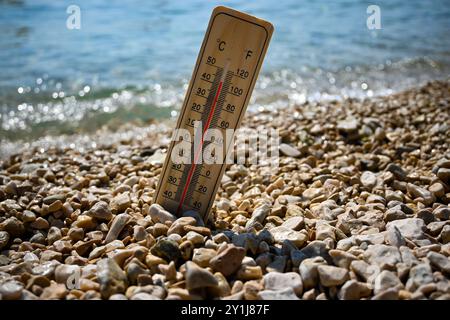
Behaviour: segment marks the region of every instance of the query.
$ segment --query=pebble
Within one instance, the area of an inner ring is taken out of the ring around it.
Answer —
[[[8,232],[4,231],[0,231],[0,250],[1,250],[6,247],[9,241],[10,237]]]
[[[402,237],[412,240],[418,240],[426,238],[424,232],[426,226],[423,220],[418,218],[408,218],[404,219],[392,221],[386,224],[386,230],[394,229],[399,231]]]
[[[110,258],[106,258],[101,260],[97,262],[97,278],[100,285],[100,290],[101,294],[104,299],[108,299],[111,295],[119,293],[124,293],[128,285],[127,277],[125,273],[116,262],[115,260]]]
[[[176,217],[169,212],[164,209],[161,205],[157,204],[152,204],[149,210],[149,214],[153,222],[158,223],[156,222],[163,223],[163,225],[166,221],[170,221],[172,222],[176,220]]]
[[[194,249],[193,254],[192,261],[196,263],[198,265],[203,268],[208,267],[210,264],[210,260],[216,256],[217,254],[216,250],[207,248],[196,248],[198,249]]]
[[[96,203],[92,206],[92,208],[86,214],[96,219],[108,221],[112,219],[113,215],[110,209],[108,204],[104,201],[100,201]]]
[[[364,171],[361,176],[360,179],[362,185],[367,188],[371,189],[375,187],[377,183],[377,178],[375,174],[369,171]]]
[[[17,300],[21,298],[23,290],[23,284],[17,281],[13,280],[8,280],[0,284],[0,297],[5,300]]]
[[[197,223],[196,222],[195,218],[191,217],[182,217],[175,220],[170,227],[167,232],[168,235],[173,234],[185,235],[186,231],[184,227],[189,225],[193,226]]]
[[[194,262],[188,261],[186,264],[186,272],[185,276],[186,282],[186,288],[189,290],[208,287],[218,287],[218,282],[212,273],[205,269],[198,267]]]
[[[244,257],[245,257],[246,251],[243,247],[237,247],[231,244],[230,245],[210,260],[210,266],[216,271],[222,273],[225,277],[229,276],[234,273],[238,270]]]
[[[372,289],[371,286],[365,283],[357,281],[352,279],[353,280],[348,280],[340,289],[338,293],[338,298],[341,300],[359,300],[359,299],[368,297],[372,293]]]
[[[303,286],[302,279],[298,273],[292,272],[283,273],[277,272],[269,272],[263,276],[264,288],[266,290],[270,290],[275,291],[282,290],[286,288],[292,288],[297,296],[301,296],[303,292]]]
[[[279,147],[281,154],[288,157],[292,157],[295,158],[300,156],[301,154],[301,152],[297,149],[287,144],[283,143],[281,143]]]
[[[303,246],[303,245],[307,240],[308,238],[306,234],[302,232],[297,231],[287,228],[283,226],[279,226],[271,229],[270,230],[274,238],[275,242],[280,243],[281,243],[287,240],[291,242],[296,246],[299,248]]]
[[[347,270],[346,269],[333,266],[325,265],[318,265],[317,269],[319,276],[320,282],[323,286],[327,287],[338,286],[342,284],[349,279],[349,275]]]
[[[395,289],[398,291],[403,288],[403,284],[397,276],[392,272],[387,270],[383,270],[375,279],[374,286],[374,291],[375,295],[380,293],[388,289]]]
[[[450,259],[447,257],[439,253],[430,251],[427,255],[428,260],[430,261],[432,265],[442,272],[448,274],[450,274]]]
[[[130,220],[130,216],[125,213],[121,213],[123,214],[119,214],[114,218],[105,240],[106,244],[112,241],[117,239],[119,235],[125,226]]]
[[[275,291],[273,290],[264,290],[259,292],[259,296],[261,300],[300,300],[295,293],[292,287],[289,287],[284,289]]]
[[[130,207],[131,203],[130,197],[127,193],[123,193],[119,195],[118,195],[112,199],[110,205],[112,213],[119,213],[123,212],[128,208]]]

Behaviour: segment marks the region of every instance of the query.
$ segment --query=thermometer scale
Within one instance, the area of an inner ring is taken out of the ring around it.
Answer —
[[[206,222],[226,166],[225,159],[234,139],[225,139],[227,133],[238,128],[244,115],[273,32],[273,26],[268,22],[241,12],[226,7],[220,6],[215,8],[212,14],[177,123],[175,132],[166,157],[153,202],[160,204],[167,210],[178,216],[188,210],[197,211]],[[214,143],[224,146],[224,152],[205,156],[206,148],[214,149]],[[209,133],[214,131],[220,131],[222,139]]]

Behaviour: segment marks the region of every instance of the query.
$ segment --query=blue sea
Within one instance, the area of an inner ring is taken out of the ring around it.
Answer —
[[[446,0],[318,1],[285,0],[231,1],[182,0],[178,1],[150,0],[87,0],[0,0],[0,144],[18,140],[28,141],[45,136],[90,132],[103,126],[114,128],[124,123],[135,122],[144,125],[151,119],[176,118],[183,99],[212,10],[217,5],[228,6],[273,22],[275,30],[265,61],[250,104],[250,110],[285,108],[310,100],[342,99],[348,97],[366,98],[389,94],[436,79],[448,79],[450,68],[450,1]],[[382,29],[369,30],[366,23],[368,18],[367,7],[372,4],[379,5]],[[66,10],[71,4],[80,7],[80,29],[68,29],[66,23],[69,16]]]

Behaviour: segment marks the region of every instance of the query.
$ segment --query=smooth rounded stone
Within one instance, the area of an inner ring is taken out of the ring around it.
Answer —
[[[262,278],[262,270],[260,266],[259,266],[242,265],[239,269],[236,274],[236,279],[243,280],[241,281],[256,280]]]
[[[328,264],[332,264],[332,260],[328,252],[329,250],[325,242],[324,241],[314,240],[309,243],[303,248],[299,251],[308,258],[316,257],[319,256],[326,260]]]
[[[91,230],[97,227],[97,224],[93,218],[89,216],[85,215],[80,215],[72,226],[72,227],[76,227],[88,230]]]
[[[430,251],[427,255],[428,260],[430,261],[433,266],[442,272],[448,274],[450,274],[450,258],[443,255],[439,253]]]
[[[303,199],[304,198],[308,200],[311,200],[324,194],[324,190],[321,188],[309,188],[302,192]]]
[[[233,235],[232,240],[232,242],[235,246],[244,248],[246,251],[250,250],[255,255],[257,251],[259,246],[260,238],[254,234],[252,233],[240,233],[242,234],[237,234]]]
[[[390,288],[393,288],[399,290],[404,288],[403,284],[400,280],[395,273],[387,270],[382,270],[375,279],[374,284],[374,294],[378,294]]]
[[[47,240],[50,245],[59,240],[62,238],[62,234],[60,229],[56,227],[51,227],[48,231],[47,236]]]
[[[23,223],[15,217],[10,217],[0,223],[0,230],[8,232],[10,236],[14,238],[16,237],[20,237],[25,231],[25,229]]]
[[[104,201],[100,201],[96,203],[92,206],[92,207],[86,214],[90,216],[99,220],[103,220],[108,221],[112,219],[113,215],[110,209],[108,204]]]
[[[72,265],[60,264],[62,265],[58,265],[55,269],[55,280],[57,283],[61,283],[66,284],[70,276],[79,276],[81,275],[81,271],[80,266],[76,265]]]
[[[266,203],[263,203],[263,204],[259,206],[253,211],[252,215],[245,225],[245,227],[247,230],[252,227],[256,224],[258,223],[263,224],[264,219],[268,216],[271,210],[271,206]]]
[[[35,221],[30,224],[31,227],[35,229],[41,230],[45,230],[49,228],[50,227],[49,222],[45,219],[41,217],[38,217]]]
[[[320,282],[323,286],[327,287],[338,286],[342,284],[349,279],[349,274],[347,270],[346,269],[333,266],[325,265],[318,265],[317,269],[319,276]]]
[[[373,300],[398,300],[399,298],[399,290],[394,288],[389,288],[375,295],[370,299]]]
[[[349,269],[350,265],[352,261],[357,260],[357,257],[350,253],[340,250],[333,249],[328,252],[332,259],[334,264],[335,265],[339,267]]]
[[[384,216],[383,220],[386,222],[388,222],[396,220],[404,219],[407,217],[406,213],[401,210],[401,206],[399,205],[386,210],[385,214],[384,212]]]
[[[438,219],[443,221],[444,220],[450,220],[450,208],[447,206],[441,206],[443,207],[436,208],[433,212],[434,216]]]
[[[284,143],[282,143],[279,145],[279,149],[282,155],[295,158],[300,156],[301,154],[301,152],[297,149],[296,148]]]
[[[222,273],[225,277],[229,276],[237,271],[241,265],[242,261],[246,255],[246,251],[244,248],[240,247],[231,244],[227,245],[226,249],[219,253],[209,261],[210,266],[216,271]]]
[[[405,180],[408,174],[407,173],[403,168],[396,164],[392,163],[391,163],[386,167],[386,171],[388,171],[392,173],[397,179],[402,181]]]
[[[0,231],[0,250],[1,250],[6,247],[9,241],[10,237],[8,232],[4,231]]]
[[[1,299],[6,300],[17,300],[21,298],[23,290],[23,284],[15,280],[8,280],[1,283],[0,284],[0,295]]]
[[[217,202],[216,206],[218,210],[228,211],[231,207],[231,204],[229,200],[227,199],[221,199],[221,200]]]
[[[57,300],[64,299],[67,295],[68,291],[65,284],[60,284],[53,282],[52,281],[51,285],[45,288],[40,296],[40,299]]]
[[[48,206],[47,212],[50,213],[54,213],[62,209],[63,208],[63,204],[59,199]]]
[[[364,258],[369,264],[373,264],[378,266],[382,269],[393,269],[397,263],[401,262],[401,256],[399,250],[395,247],[389,246],[382,244],[377,244],[375,245],[369,245],[368,249],[364,253]]]
[[[341,300],[358,300],[362,298],[365,298],[370,296],[372,292],[372,288],[369,284],[351,279],[346,282],[345,283],[341,288],[338,293],[338,298]]]
[[[104,254],[106,253],[106,246],[98,246],[100,247],[96,247],[89,253],[88,260],[92,260],[100,257]]]
[[[172,214],[164,209],[161,205],[157,204],[152,204],[149,210],[149,214],[153,222],[158,223],[156,222],[163,223],[163,225],[166,221],[170,221],[172,222],[176,220],[178,218]]]
[[[161,239],[151,248],[150,252],[154,255],[162,258],[167,261],[174,261],[178,260],[181,256],[181,252],[177,242],[171,240],[165,239]]]
[[[31,252],[28,252],[24,255],[23,260],[24,262],[28,262],[27,261],[34,263],[35,262],[39,262],[39,259],[37,255]]]
[[[385,235],[386,243],[392,246],[394,246],[398,248],[406,245],[406,241],[402,235],[399,229],[395,226],[386,230],[386,231]]]
[[[115,214],[123,212],[128,208],[131,206],[131,201],[130,196],[126,193],[122,193],[113,198],[110,203],[110,206],[112,213],[116,213]]]
[[[405,286],[408,291],[413,292],[422,285],[430,283],[434,282],[433,281],[433,275],[432,270],[429,264],[423,263],[421,263],[411,268],[409,273],[409,277],[407,281]]]
[[[137,242],[145,240],[147,237],[147,233],[144,227],[139,225],[135,225],[133,228],[133,237]]]
[[[450,168],[440,168],[437,173],[437,177],[441,180],[447,184],[449,184],[450,180]]]
[[[186,282],[186,288],[189,290],[208,287],[218,287],[218,281],[211,272],[205,269],[201,268],[193,262],[189,261],[185,264],[186,270],[185,276]]]
[[[195,245],[200,245],[204,243],[204,237],[200,234],[196,232],[192,231],[189,231],[185,236],[186,240],[190,241]]]
[[[97,262],[97,279],[100,285],[100,290],[101,294],[104,299],[108,299],[112,295],[118,293],[124,293],[128,285],[127,277],[124,271],[120,267],[114,259],[110,258],[106,258],[101,260]]]
[[[17,193],[17,184],[13,181],[11,181],[7,183],[4,189],[5,192],[10,195],[16,195]]]
[[[176,233],[183,236],[187,233],[186,232],[184,228],[185,226],[190,225],[195,226],[196,222],[195,218],[191,217],[181,217],[174,221],[167,232],[168,235]]]
[[[299,231],[304,228],[305,225],[304,218],[300,216],[295,216],[290,218],[289,218],[283,222],[281,226],[283,227],[297,231]]]
[[[337,128],[340,132],[349,133],[353,133],[358,130],[360,124],[358,120],[356,118],[350,117],[343,120],[338,121],[336,126]]]
[[[287,257],[285,256],[275,256],[273,259],[273,261],[269,263],[266,267],[266,271],[269,272],[277,272],[281,273],[285,271],[286,266],[287,262]]]
[[[144,292],[140,292],[135,294],[129,299],[132,300],[162,300],[159,298]]]
[[[110,300],[128,300],[128,298],[123,294],[114,294],[110,296],[109,299]]]
[[[276,291],[281,290],[287,288],[292,288],[297,296],[301,296],[303,291],[303,285],[301,276],[297,273],[293,272],[282,273],[276,272],[270,272],[265,274],[263,278],[264,288],[266,290],[271,290]]]
[[[187,211],[185,211],[182,216],[185,217],[193,217],[196,221],[196,225],[200,227],[204,227],[205,225],[203,219],[197,211],[189,210]],[[173,222],[176,218],[174,215],[174,219]]]
[[[377,182],[377,178],[375,174],[369,171],[364,171],[361,176],[360,179],[361,184],[365,187],[371,189],[376,186]]]
[[[428,205],[432,204],[435,200],[435,198],[433,194],[429,191],[424,188],[417,186],[416,185],[411,183],[407,183],[406,187],[408,192],[412,197],[417,198],[422,198],[424,202],[424,204]]]
[[[425,208],[420,210],[416,213],[416,217],[424,221],[425,224],[428,224],[434,221],[435,219],[435,217],[432,212],[431,209],[427,208]]]
[[[48,261],[37,265],[32,268],[32,274],[36,275],[40,275],[49,278],[53,278],[54,274],[56,268],[60,263],[56,261]]]
[[[275,242],[280,243],[285,242],[283,241],[287,240],[291,241],[294,245],[298,247],[298,248],[303,246],[303,244],[307,241],[308,237],[306,234],[299,231],[292,230],[282,226],[278,226],[280,227],[275,227],[269,230],[272,234],[274,238]]]
[[[50,280],[46,277],[38,275],[33,275],[28,279],[26,287],[27,289],[31,289],[34,285],[40,286],[40,287],[44,288],[50,285],[51,284]]]
[[[409,239],[414,240],[418,240],[423,239],[426,237],[424,233],[425,227],[426,227],[424,222],[422,219],[414,218],[409,218],[405,219],[392,221],[386,224],[386,231],[394,227],[398,229],[403,237]]]
[[[119,235],[125,226],[131,219],[131,218],[128,214],[124,213],[120,214],[119,214],[114,218],[110,228],[107,235],[105,239],[105,243],[108,243],[112,241],[117,239]]]
[[[73,227],[69,229],[68,234],[69,238],[74,241],[82,240],[84,237],[84,230],[81,228],[77,227]]]
[[[64,202],[66,198],[66,195],[64,194],[56,194],[48,196],[43,199],[43,203],[47,205],[50,205],[57,201]]]
[[[275,291],[273,290],[264,290],[259,292],[259,296],[261,300],[300,300],[296,294],[295,293],[292,287],[289,287],[284,289]]]
[[[327,262],[321,257],[315,257],[313,258],[309,258],[302,261],[299,268],[299,272],[303,281],[303,285],[305,289],[313,288],[317,285],[319,278],[317,267],[320,265],[326,265]]]
[[[442,228],[442,230],[440,236],[442,243],[446,244],[450,242],[450,225],[447,225]]]
[[[316,223],[316,240],[320,240],[325,241],[326,239],[330,239],[334,241],[336,240],[335,232],[335,228],[326,223]]]
[[[199,265],[199,266],[204,268],[209,266],[210,264],[210,260],[216,256],[217,254],[216,250],[212,249],[204,248],[196,248],[198,249],[194,249],[193,254],[192,261]]]
[[[32,222],[36,220],[36,214],[33,212],[28,210],[24,210],[24,212],[22,214],[21,219],[24,223],[28,222]]]
[[[259,292],[263,290],[263,286],[260,281],[252,280],[253,281],[248,281],[244,284],[243,288],[244,292],[244,299],[247,300],[259,300]]]
[[[428,188],[430,192],[434,194],[435,197],[439,198],[445,195],[445,189],[442,183],[434,183]]]

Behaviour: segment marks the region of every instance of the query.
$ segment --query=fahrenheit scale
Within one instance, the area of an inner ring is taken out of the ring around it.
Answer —
[[[211,16],[206,33],[177,123],[176,132],[185,132],[180,135],[175,134],[170,145],[160,177],[154,201],[176,215],[181,215],[184,211],[191,210],[198,211],[205,221],[209,219],[209,213],[226,166],[225,159],[232,142],[208,133],[219,130],[224,138],[230,130],[238,128],[245,112],[273,32],[273,26],[268,22],[232,9],[220,6],[215,8]],[[211,154],[212,158],[202,160],[205,156],[205,150],[213,143],[224,144],[224,153]],[[180,142],[187,143],[191,152],[180,152],[175,145]],[[220,155],[220,160],[214,157]]]

